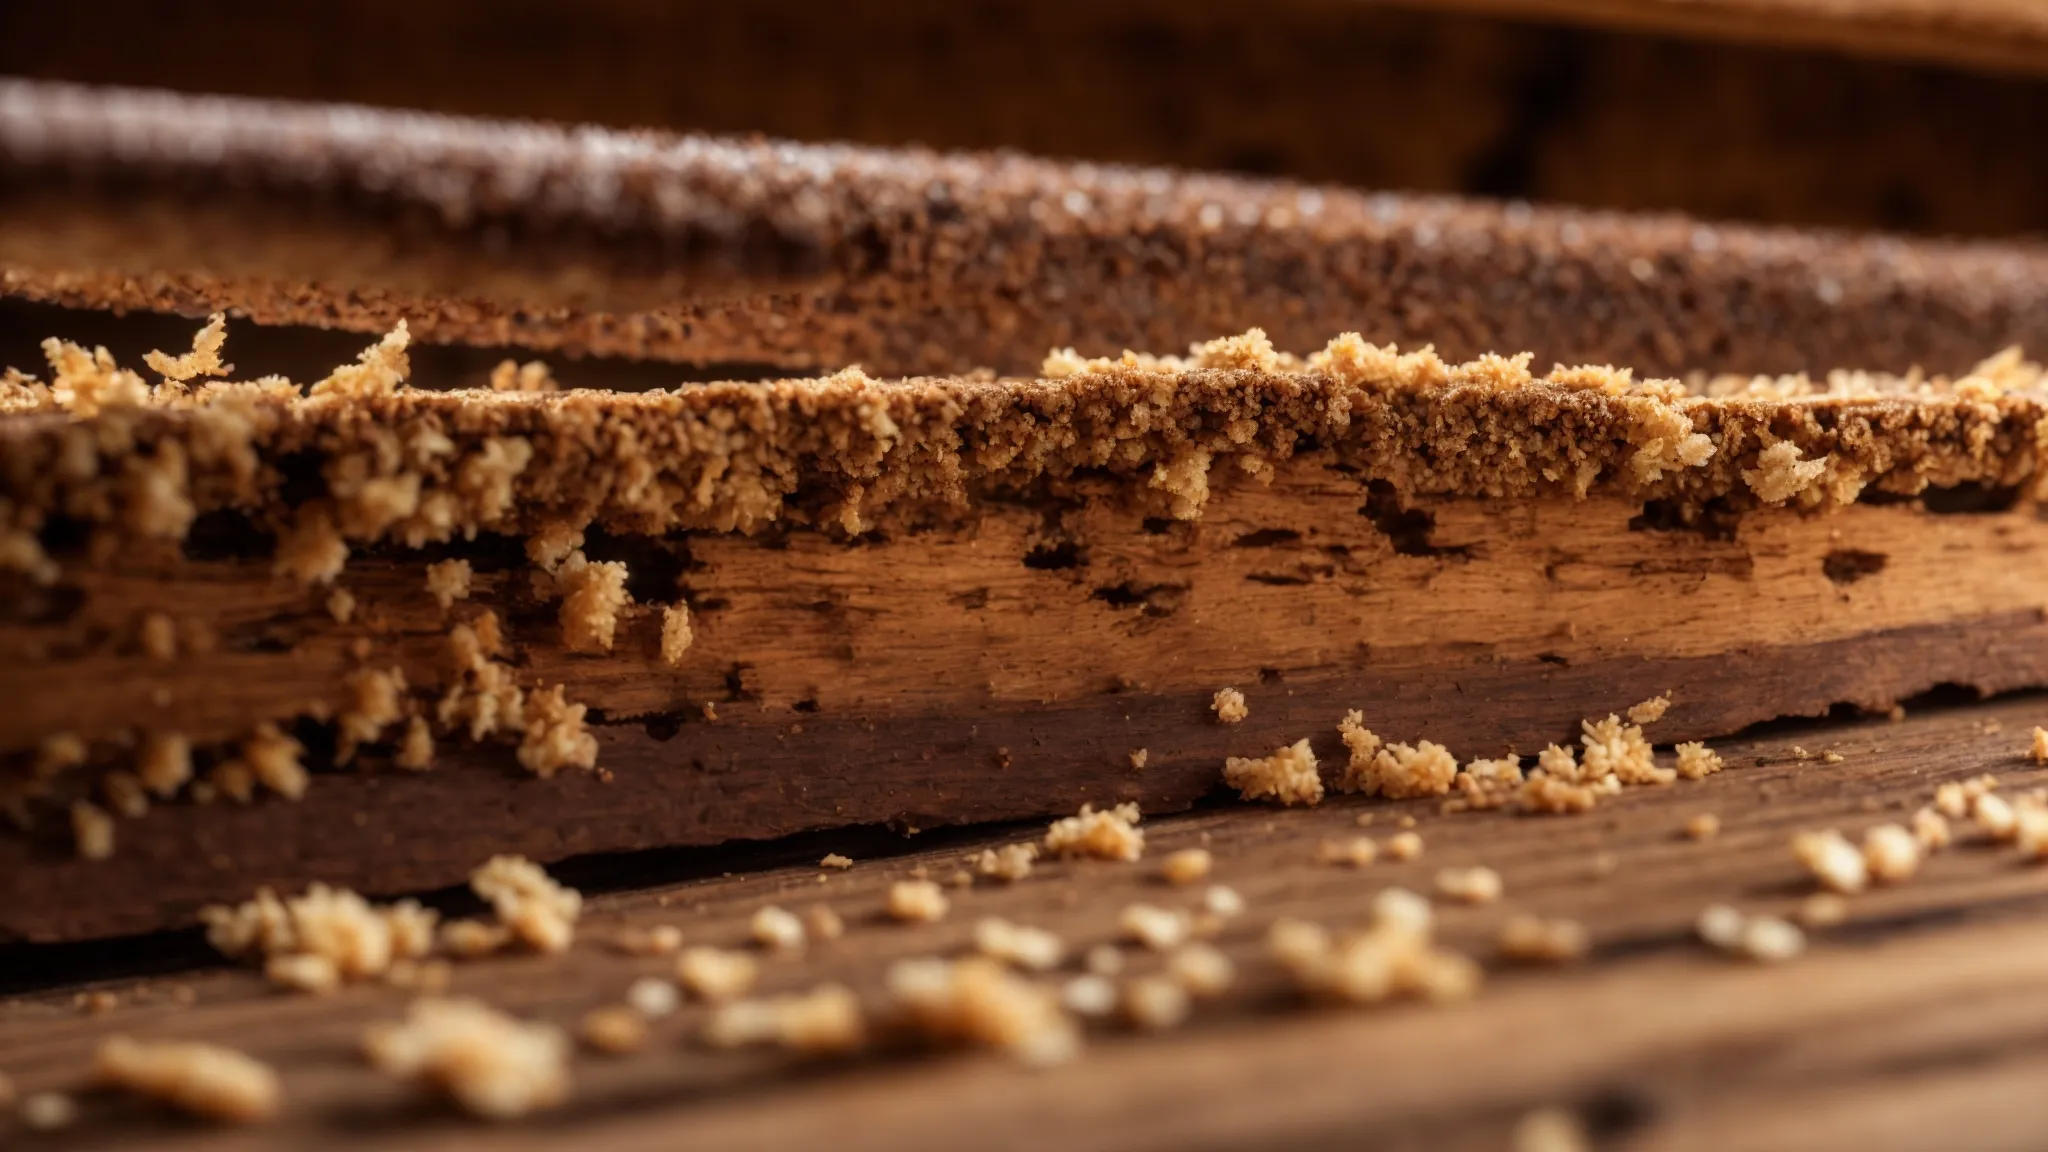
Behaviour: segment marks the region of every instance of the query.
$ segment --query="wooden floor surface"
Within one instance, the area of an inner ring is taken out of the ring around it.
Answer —
[[[1690,925],[1710,902],[1785,915],[1814,889],[1786,848],[1795,830],[1905,820],[1942,782],[1994,771],[2012,792],[2048,783],[2025,755],[2030,727],[2048,720],[2048,699],[2036,696],[1879,719],[1812,725],[1717,743],[1731,768],[1710,780],[1634,790],[1575,818],[1439,813],[1434,805],[1334,798],[1315,810],[1232,805],[1147,823],[1148,854],[1142,863],[1052,862],[1020,885],[951,890],[952,914],[937,924],[902,926],[881,916],[887,885],[921,867],[943,879],[975,843],[902,841],[844,873],[785,866],[596,897],[567,956],[507,957],[457,966],[453,990],[566,1025],[671,961],[620,955],[605,945],[626,924],[675,923],[691,942],[739,946],[758,906],[830,904],[848,923],[844,938],[765,965],[767,992],[839,979],[878,1004],[884,968],[898,957],[963,952],[976,919],[992,914],[1057,930],[1076,954],[1115,937],[1118,911],[1134,900],[1189,907],[1202,890],[1165,886],[1156,871],[1167,850],[1204,843],[1249,907],[1217,940],[1240,967],[1236,988],[1166,1034],[1094,1025],[1079,1060],[1037,1072],[983,1052],[916,1052],[804,1061],[765,1051],[714,1052],[693,1039],[704,1012],[694,1005],[658,1024],[654,1043],[631,1057],[576,1056],[576,1093],[564,1108],[517,1123],[483,1125],[367,1068],[356,1052],[362,1026],[403,1012],[404,992],[363,985],[326,999],[273,993],[251,970],[205,969],[99,984],[119,999],[102,1015],[82,1011],[74,984],[0,1000],[0,1068],[24,1091],[82,1088],[95,1044],[109,1033],[220,1040],[276,1064],[289,1099],[283,1115],[261,1128],[227,1129],[170,1118],[149,1105],[87,1091],[77,1125],[48,1135],[0,1127],[7,1147],[274,1148],[793,1148],[1509,1148],[1516,1120],[1540,1106],[1575,1110],[1600,1149],[2045,1148],[2048,1138],[2048,872],[1966,828],[1910,882],[1852,897],[1848,922],[1812,932],[1806,956],[1770,968],[1720,957],[1696,941]],[[1484,863],[1503,875],[1506,897],[1483,907],[1439,903],[1440,939],[1486,961],[1486,987],[1468,1004],[1337,1009],[1301,1003],[1263,949],[1265,929],[1279,915],[1355,924],[1386,885],[1429,891],[1438,868]],[[1491,944],[1502,920],[1519,911],[1580,919],[1595,940],[1589,962],[1560,970],[1502,965]],[[1320,840],[1363,833],[1383,841],[1412,813],[1427,847],[1420,860],[1355,869],[1316,862]],[[1719,837],[1700,843],[1681,834],[1686,817],[1706,811],[1721,818]],[[1034,834],[1007,828],[986,834],[996,844]]]

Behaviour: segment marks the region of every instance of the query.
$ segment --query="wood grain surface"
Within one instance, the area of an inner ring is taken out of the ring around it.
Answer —
[[[1787,727],[1718,743],[1730,769],[1706,781],[1635,790],[1577,818],[1438,813],[1433,804],[1338,800],[1293,811],[1235,804],[1150,822],[1143,863],[1048,863],[1023,884],[955,890],[949,918],[912,927],[881,918],[885,888],[920,867],[944,878],[969,849],[1035,835],[1039,826],[880,842],[862,831],[785,847],[812,854],[843,845],[859,862],[845,874],[791,865],[679,880],[734,858],[674,853],[621,858],[577,869],[632,888],[595,899],[567,956],[503,958],[457,966],[454,990],[565,1025],[669,962],[618,955],[605,942],[626,925],[677,924],[691,943],[741,946],[756,907],[831,905],[849,924],[845,938],[764,966],[768,991],[840,979],[878,1006],[883,968],[898,957],[962,952],[977,918],[994,914],[1056,930],[1076,953],[1114,938],[1117,913],[1132,900],[1186,907],[1200,892],[1160,882],[1157,862],[1169,849],[1205,843],[1249,907],[1217,940],[1240,966],[1237,987],[1168,1034],[1095,1026],[1078,1061],[1036,1073],[984,1054],[889,1050],[826,1062],[707,1050],[693,1039],[704,1012],[694,1005],[659,1025],[652,1045],[629,1058],[578,1055],[576,1094],[566,1108],[513,1125],[478,1125],[369,1070],[354,1052],[363,1025],[402,1012],[403,992],[359,986],[327,1000],[272,993],[252,971],[206,969],[102,983],[119,1003],[101,1016],[82,1012],[50,951],[16,948],[0,959],[13,972],[59,973],[58,986],[0,1001],[0,1067],[26,1091],[80,1088],[95,1043],[111,1033],[219,1040],[276,1063],[285,1081],[288,1107],[269,1127],[226,1131],[168,1119],[149,1106],[87,1093],[79,1125],[57,1134],[7,1133],[16,1147],[526,1147],[1145,1148],[1308,1147],[1507,1148],[1515,1121],[1538,1106],[1576,1111],[1599,1148],[2039,1148],[2048,1128],[2036,1087],[2048,1069],[2048,872],[1966,828],[1911,881],[1852,897],[1847,923],[1813,931],[1806,956],[1771,968],[1726,959],[1696,942],[1690,925],[1707,903],[1789,914],[1814,887],[1786,849],[1793,831],[1905,820],[1942,782],[1995,771],[2009,794],[2048,782],[2023,753],[2048,699],[2033,695],[1878,720]],[[1280,915],[1351,925],[1389,884],[1428,891],[1438,868],[1485,863],[1502,873],[1507,895],[1493,906],[1439,905],[1440,938],[1486,962],[1488,981],[1476,1000],[1455,1007],[1312,1008],[1296,998],[1262,948],[1266,927]],[[1490,941],[1515,912],[1578,918],[1595,942],[1588,963],[1564,969],[1517,969],[1498,962]],[[1411,814],[1427,847],[1420,860],[1354,869],[1315,862],[1325,836],[1387,835]],[[1720,816],[1720,836],[1695,842],[1680,829],[1703,811]],[[142,964],[175,943],[131,941],[121,962]],[[1134,973],[1157,962],[1129,949]]]
[[[267,558],[129,550],[47,592],[25,586],[0,628],[0,749],[18,762],[46,736],[73,731],[94,740],[99,769],[130,766],[136,734],[179,732],[205,755],[269,721],[284,725],[344,708],[351,669],[401,667],[425,709],[448,681],[448,628],[488,605],[503,617],[521,682],[558,685],[592,710],[606,776],[536,779],[513,764],[512,749],[443,735],[434,771],[390,771],[385,748],[352,771],[319,770],[304,799],[240,805],[165,803],[120,826],[111,860],[78,860],[63,818],[0,839],[0,939],[78,939],[190,925],[198,907],[268,884],[295,888],[316,877],[378,893],[449,885],[494,850],[554,861],[578,854],[768,838],[863,823],[925,828],[1047,815],[1132,799],[1155,813],[1185,809],[1213,789],[1224,757],[1261,755],[1305,737],[1341,764],[1336,720],[1355,707],[1389,740],[1434,739],[1467,758],[1573,739],[1579,723],[1671,691],[1662,742],[1720,736],[1766,720],[1888,705],[1946,683],[1992,692],[2048,684],[2048,627],[2032,569],[2048,547],[2048,525],[2028,506],[1950,515],[1907,504],[1855,505],[1823,517],[1772,508],[1692,531],[1660,528],[1640,504],[1618,501],[1398,500],[1312,460],[1284,466],[1273,483],[1220,486],[1200,522],[1159,521],[1109,499],[990,505],[957,522],[852,547],[817,533],[600,541],[598,558],[624,557],[639,595],[610,654],[572,653],[513,541],[467,548],[478,570],[470,600],[446,612],[425,593],[425,557],[366,556],[341,575],[358,608],[342,625],[323,606],[328,592],[273,577]],[[153,611],[210,640],[165,662],[141,651],[136,623]],[[689,602],[697,638],[677,668],[659,660],[660,601]],[[1209,703],[1225,684],[1248,696],[1249,719],[1219,725]]]

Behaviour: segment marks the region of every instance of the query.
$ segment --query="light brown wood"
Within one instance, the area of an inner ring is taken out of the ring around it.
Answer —
[[[425,556],[355,560],[339,580],[358,605],[345,625],[323,606],[329,592],[272,576],[266,554],[200,560],[140,545],[72,571],[56,591],[25,588],[13,620],[0,622],[0,747],[24,756],[58,732],[88,736],[101,770],[130,765],[137,736],[173,731],[226,755],[260,723],[328,717],[344,707],[351,669],[399,667],[428,712],[452,674],[447,629],[487,605],[505,619],[520,682],[559,685],[594,712],[607,779],[534,779],[514,765],[511,748],[442,733],[439,768],[424,775],[390,771],[388,750],[369,753],[356,771],[318,773],[305,800],[240,806],[169,803],[119,827],[113,860],[76,860],[60,801],[32,838],[0,837],[0,934],[47,941],[188,925],[199,907],[262,883],[295,886],[315,877],[383,892],[456,883],[476,856],[503,849],[552,860],[579,853],[764,838],[859,823],[920,827],[1057,814],[1089,801],[1181,810],[1212,789],[1225,756],[1260,755],[1304,737],[1341,764],[1335,722],[1354,707],[1388,740],[1436,739],[1465,759],[1574,739],[1580,723],[1670,691],[1665,741],[1725,735],[1757,722],[1851,705],[1872,711],[1944,683],[1995,691],[2048,683],[2048,633],[2035,571],[2048,531],[2031,507],[1942,515],[1915,504],[1855,505],[1824,516],[1767,508],[1690,530],[1661,525],[1654,509],[1616,499],[1402,502],[1312,458],[1282,465],[1273,481],[1220,484],[1199,522],[1149,518],[1150,507],[1083,490],[1065,502],[989,503],[960,519],[852,545],[816,532],[625,539],[592,550],[625,556],[643,598],[680,597],[691,605],[696,639],[676,669],[659,660],[660,615],[651,602],[632,611],[609,655],[566,651],[554,602],[512,540],[469,548],[479,568],[470,599],[445,613],[425,591]],[[208,641],[164,662],[140,651],[139,623],[157,611]],[[1250,699],[1250,719],[1225,727],[1209,711],[1213,692],[1229,684]]]
[[[1775,968],[1712,955],[1690,935],[1701,907],[1723,901],[1755,913],[1789,913],[1813,886],[1786,849],[1794,830],[1904,820],[1941,782],[1996,771],[2008,795],[2048,783],[2048,773],[2025,758],[2028,727],[2048,716],[2048,702],[2024,699],[1718,742],[1731,768],[1707,781],[1631,791],[1583,817],[1438,814],[1430,804],[1333,800],[1312,811],[1243,806],[1148,822],[1148,858],[1140,864],[1050,863],[1021,885],[956,891],[948,920],[914,927],[879,919],[886,886],[921,866],[943,877],[968,849],[1036,834],[1036,826],[890,854],[848,839],[856,866],[846,874],[796,866],[669,883],[661,873],[686,861],[646,858],[612,873],[640,890],[595,900],[567,957],[498,959],[457,968],[456,991],[566,1024],[666,962],[616,955],[603,942],[624,925],[678,924],[692,943],[739,945],[757,906],[831,904],[850,925],[845,939],[766,966],[770,991],[843,979],[876,1004],[882,970],[895,958],[962,949],[976,918],[992,914],[1056,929],[1075,951],[1113,938],[1116,913],[1131,900],[1188,906],[1201,890],[1166,887],[1154,875],[1166,850],[1206,842],[1250,908],[1218,941],[1240,964],[1240,984],[1181,1030],[1153,1037],[1100,1029],[1077,1063],[1037,1074],[976,1053],[802,1063],[759,1052],[714,1054],[690,1039],[704,1014],[693,1006],[659,1027],[651,1049],[624,1059],[579,1056],[577,1098],[559,1114],[483,1129],[368,1071],[353,1053],[358,1029],[402,1010],[402,993],[360,986],[329,1000],[270,994],[252,972],[197,973],[110,983],[121,1004],[97,1018],[76,1009],[69,986],[0,1004],[0,1067],[28,1091],[76,1086],[94,1043],[116,1031],[238,1044],[279,1065],[291,1104],[273,1127],[226,1133],[166,1122],[149,1108],[89,1097],[81,1126],[48,1146],[333,1147],[373,1138],[380,1147],[845,1147],[979,1146],[1145,1148],[1330,1146],[1502,1148],[1516,1119],[1540,1105],[1576,1109],[1610,1148],[2030,1148],[2038,1134],[2039,1023],[2048,1011],[2039,958],[2048,952],[2048,867],[2024,864],[1966,828],[1910,882],[1852,897],[1849,922],[1813,932],[1807,956]],[[1388,884],[1427,890],[1439,867],[1480,863],[1499,869],[1508,891],[1496,906],[1441,906],[1442,939],[1488,962],[1488,983],[1475,1001],[1452,1008],[1313,1009],[1295,999],[1260,946],[1267,924],[1283,915],[1349,925]],[[1582,920],[1596,944],[1588,964],[1561,970],[1510,970],[1492,958],[1491,935],[1508,915],[1523,911]],[[1314,862],[1321,838],[1360,833],[1354,818],[1369,811],[1382,841],[1411,813],[1427,846],[1421,860],[1353,870]],[[1681,835],[1685,818],[1716,812],[1723,832],[1705,843]],[[198,994],[191,1008],[171,1002],[179,984]],[[1157,962],[1133,952],[1133,972]]]

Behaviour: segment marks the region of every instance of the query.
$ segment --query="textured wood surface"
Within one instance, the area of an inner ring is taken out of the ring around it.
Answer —
[[[565,1024],[667,962],[616,955],[603,942],[625,924],[676,923],[692,943],[738,945],[757,906],[831,904],[849,923],[844,939],[765,966],[770,991],[841,979],[871,1000],[891,959],[963,949],[975,919],[991,913],[1057,930],[1076,952],[1113,937],[1116,913],[1131,900],[1186,906],[1200,890],[1165,887],[1154,873],[1166,850],[1206,842],[1250,909],[1218,941],[1240,964],[1238,987],[1171,1034],[1094,1030],[1078,1062],[1037,1074],[980,1054],[886,1054],[807,1064],[764,1053],[713,1053],[690,1039],[703,1014],[693,1006],[660,1026],[650,1048],[629,1058],[578,1057],[578,1094],[564,1110],[515,1125],[477,1126],[364,1068],[353,1049],[362,1025],[402,1011],[402,993],[364,986],[325,1000],[272,994],[248,971],[200,971],[104,984],[120,1001],[104,1016],[81,1013],[69,985],[0,1002],[0,1067],[28,1091],[77,1087],[96,1041],[115,1031],[237,1044],[279,1065],[290,1103],[270,1128],[224,1132],[166,1120],[149,1107],[89,1095],[80,1126],[21,1147],[543,1147],[940,1147],[1327,1147],[1504,1148],[1516,1119],[1540,1105],[1575,1109],[1602,1148],[2035,1148],[2045,1128],[2037,1092],[2048,1035],[2048,872],[1965,830],[1909,883],[1852,897],[1846,924],[1813,932],[1806,956],[1769,969],[1721,958],[1692,939],[1691,921],[1710,902],[1786,914],[1813,888],[1785,847],[1794,830],[1904,820],[1943,781],[1996,771],[2010,793],[2048,782],[2022,752],[2048,701],[2036,696],[1864,722],[1808,725],[1719,743],[1731,768],[1708,781],[1633,791],[1582,817],[1438,814],[1432,805],[1334,800],[1313,811],[1238,805],[1150,822],[1145,863],[1049,863],[1022,885],[955,890],[948,920],[911,928],[880,919],[883,891],[921,865],[944,877],[969,848],[1036,834],[1036,826],[885,847],[859,835],[840,842],[860,861],[846,874],[793,865],[678,881],[693,869],[733,866],[730,857],[645,856],[610,862],[608,876],[635,889],[596,899],[568,956],[494,959],[457,968],[455,990]],[[1290,994],[1260,945],[1268,923],[1283,914],[1348,925],[1387,884],[1427,890],[1438,868],[1483,863],[1503,874],[1507,895],[1495,906],[1440,906],[1441,938],[1487,962],[1488,982],[1476,1000],[1454,1008],[1309,1009]],[[1588,963],[1559,971],[1506,969],[1491,954],[1494,930],[1520,911],[1580,919],[1595,941]],[[1321,838],[1360,833],[1354,818],[1369,811],[1382,841],[1411,813],[1427,846],[1421,860],[1352,869],[1313,861]],[[1721,817],[1720,837],[1700,843],[1680,834],[1685,818],[1704,811]],[[48,954],[15,950],[7,963],[26,972]],[[791,847],[821,854],[835,841]]]
[[[1762,721],[1852,706],[1874,711],[1944,683],[1995,691],[2048,684],[2048,627],[2031,573],[2048,535],[2032,508],[1943,516],[1912,505],[1852,506],[1828,517],[1762,509],[1717,532],[1651,529],[1641,506],[1611,499],[1517,503],[1440,499],[1404,506],[1343,473],[1307,461],[1283,467],[1273,484],[1220,487],[1200,522],[1151,520],[1110,500],[988,506],[965,522],[852,547],[813,533],[618,541],[642,599],[608,656],[568,652],[513,543],[479,547],[473,598],[447,614],[425,592],[423,559],[363,558],[340,578],[359,606],[346,626],[325,611],[326,592],[271,577],[265,556],[191,559],[134,548],[101,568],[80,567],[56,592],[27,589],[0,628],[0,748],[23,753],[54,732],[89,734],[107,767],[129,763],[117,740],[133,732],[181,732],[202,750],[343,702],[352,668],[400,666],[427,706],[446,683],[450,623],[489,605],[505,619],[522,683],[566,684],[569,698],[593,708],[608,778],[535,779],[514,765],[511,748],[444,737],[435,771],[390,772],[385,751],[357,771],[320,771],[302,801],[202,806],[173,802],[120,825],[112,860],[77,860],[62,818],[0,840],[0,938],[77,939],[189,924],[198,907],[265,883],[294,888],[315,877],[384,893],[453,883],[490,851],[519,851],[547,861],[584,853],[777,837],[820,828],[883,823],[924,828],[1070,812],[1086,801],[1182,810],[1210,791],[1226,755],[1262,755],[1305,736],[1341,764],[1335,722],[1353,707],[1390,740],[1434,739],[1466,758],[1572,739],[1578,724],[1668,690],[1676,702],[1657,735],[1666,742],[1723,735]],[[140,652],[134,629],[153,610],[214,640],[167,663]],[[659,662],[659,598],[690,602],[697,638],[679,668]],[[1217,724],[1209,702],[1225,684],[1245,692],[1252,714],[1239,725]]]

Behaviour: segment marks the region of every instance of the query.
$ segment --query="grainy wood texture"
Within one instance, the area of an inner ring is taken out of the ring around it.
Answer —
[[[242,739],[256,724],[342,710],[351,668],[400,666],[427,706],[449,676],[447,628],[485,604],[504,615],[522,683],[558,684],[597,712],[605,778],[536,779],[514,766],[510,748],[445,738],[436,770],[322,772],[298,803],[166,804],[120,826],[113,860],[78,861],[64,819],[0,838],[0,934],[29,939],[86,938],[189,924],[198,908],[263,883],[294,887],[316,877],[381,892],[451,884],[492,850],[555,860],[581,853],[777,837],[819,828],[878,823],[922,827],[1038,816],[1129,798],[1156,812],[1185,808],[1211,790],[1226,755],[1262,755],[1305,736],[1341,764],[1335,722],[1353,707],[1390,740],[1436,739],[1464,758],[1572,740],[1580,723],[1669,690],[1677,702],[1658,734],[1666,742],[1722,735],[1761,721],[1854,705],[1871,711],[1947,682],[1992,692],[2048,683],[2048,630],[2033,573],[2048,533],[2031,508],[1942,516],[1915,505],[1852,506],[1828,517],[1761,509],[1715,531],[1652,528],[1642,506],[1617,500],[1506,502],[1436,499],[1407,504],[1311,461],[1283,467],[1273,484],[1220,487],[1200,522],[1152,520],[1112,499],[988,506],[961,523],[852,547],[819,534],[681,537],[621,545],[645,597],[687,595],[698,636],[679,668],[660,663],[658,612],[636,609],[609,656],[569,652],[515,545],[480,550],[472,600],[447,614],[425,592],[423,558],[359,560],[340,579],[359,605],[345,626],[322,607],[327,594],[272,577],[264,556],[197,561],[136,548],[48,593],[25,588],[14,620],[0,620],[0,749],[24,752],[59,731],[90,735],[105,767],[129,764],[120,736],[178,731],[201,749]],[[136,622],[157,610],[211,641],[166,663],[139,652]],[[1250,719],[1225,727],[1209,711],[1213,692],[1228,684],[1247,694]]]
[[[1516,1119],[1539,1105],[1575,1109],[1603,1149],[2038,1148],[2048,1127],[2037,1093],[2048,1035],[2048,872],[1965,830],[1911,882],[1854,897],[1846,924],[1813,932],[1809,954],[1782,967],[1756,967],[1711,954],[1691,936],[1692,919],[1709,902],[1787,914],[1813,887],[1785,847],[1794,830],[1904,820],[1942,782],[1992,770],[2010,793],[2048,782],[2023,753],[2048,704],[2039,696],[1884,720],[1813,726],[1719,743],[1730,769],[1706,781],[1632,791],[1585,816],[1439,815],[1431,804],[1333,801],[1311,811],[1240,806],[1150,822],[1146,862],[1048,864],[1021,885],[955,890],[949,919],[912,928],[879,918],[885,887],[920,866],[944,877],[971,843],[877,858],[868,853],[847,874],[794,867],[671,884],[643,857],[642,891],[596,899],[568,956],[490,960],[457,968],[455,990],[565,1024],[667,962],[616,955],[603,942],[624,925],[678,924],[691,942],[738,945],[757,906],[831,904],[849,923],[845,938],[766,965],[771,991],[840,979],[871,999],[890,960],[963,949],[975,919],[991,913],[1057,930],[1076,951],[1113,938],[1116,913],[1134,899],[1185,907],[1198,893],[1156,880],[1157,860],[1169,849],[1206,842],[1250,908],[1217,941],[1240,965],[1239,985],[1180,1030],[1158,1036],[1101,1028],[1077,1063],[1036,1074],[985,1055],[897,1053],[807,1064],[759,1052],[714,1054],[690,1039],[704,1016],[693,1006],[660,1026],[650,1048],[629,1058],[578,1057],[578,1094],[564,1110],[512,1126],[477,1126],[362,1067],[353,1046],[363,1024],[399,1013],[403,994],[364,986],[324,1000],[269,993],[252,972],[214,971],[109,984],[120,1005],[98,1017],[77,1010],[69,987],[0,1003],[0,1067],[29,1091],[77,1087],[96,1041],[114,1031],[233,1043],[279,1065],[291,1102],[272,1127],[225,1132],[167,1121],[147,1106],[89,1096],[78,1127],[19,1147],[530,1147],[944,1147],[1204,1148],[1289,1147],[1504,1148]],[[1441,938],[1488,962],[1488,983],[1475,1001],[1451,1008],[1312,1009],[1297,1001],[1261,948],[1266,926],[1283,914],[1348,925],[1387,884],[1427,891],[1439,867],[1481,863],[1501,871],[1507,895],[1495,906],[1440,906]],[[1596,947],[1583,967],[1517,971],[1496,963],[1489,945],[1500,922],[1517,911],[1582,920]],[[1411,814],[1427,846],[1422,859],[1355,870],[1313,861],[1321,838],[1356,834],[1364,813],[1381,840]],[[1721,835],[1701,843],[1680,834],[1685,818],[1716,812]],[[1037,831],[989,834],[992,845]],[[1133,972],[1156,962],[1132,951]]]

